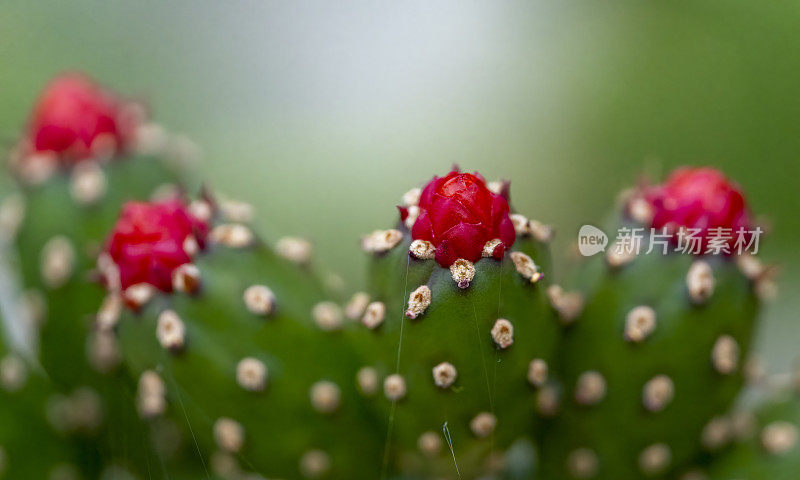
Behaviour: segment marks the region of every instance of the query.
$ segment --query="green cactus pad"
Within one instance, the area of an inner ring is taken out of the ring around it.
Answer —
[[[741,387],[744,356],[749,349],[759,303],[751,284],[730,258],[704,258],[656,251],[625,262],[612,255],[610,262],[600,256],[589,261],[579,273],[582,289],[588,295],[583,313],[567,331],[559,352],[558,374],[563,384],[562,411],[542,432],[542,466],[549,478],[585,478],[608,479],[661,478],[675,467],[683,466],[702,452],[701,435],[707,423],[728,409]],[[713,293],[708,289],[706,265],[713,274]],[[705,263],[694,265],[694,277],[688,273],[697,260]]]
[[[409,230],[400,224],[394,232],[397,243],[384,251],[375,253],[370,263],[367,294],[370,302],[381,302],[386,316],[376,325],[368,306],[363,314],[356,309],[348,314],[361,317],[362,326],[351,337],[370,360],[365,365],[376,378],[383,380],[381,392],[361,387],[379,408],[388,424],[388,437],[384,468],[402,471],[407,474],[473,477],[481,473],[495,473],[504,468],[504,452],[517,440],[528,437],[535,428],[537,391],[547,382],[547,368],[554,356],[559,323],[547,299],[547,271],[541,271],[541,264],[549,265],[548,245],[529,236],[518,237],[513,249],[500,260],[485,257],[474,264],[474,276],[465,289],[459,287],[451,270],[440,267],[433,259],[420,259],[408,254],[412,241]],[[532,281],[528,270],[522,275],[512,259],[523,253],[527,254],[539,268]],[[429,304],[416,308],[418,292],[430,297]],[[412,318],[403,313],[410,309]]]
[[[195,260],[202,284],[196,295],[177,293],[154,296],[138,314],[123,311],[116,328],[127,367],[141,378],[137,396],[143,417],[158,417],[163,413],[186,422],[186,429],[196,438],[200,460],[214,473],[252,472],[286,478],[318,477],[331,478],[377,478],[383,444],[376,422],[355,387],[355,373],[361,364],[343,340],[334,303],[322,303],[327,294],[310,271],[279,256],[256,240],[238,248],[214,241]],[[239,224],[237,232],[249,236],[251,230]]]

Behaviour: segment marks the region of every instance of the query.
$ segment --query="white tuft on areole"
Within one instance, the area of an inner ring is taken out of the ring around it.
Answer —
[[[214,213],[214,208],[208,201],[204,200],[193,200],[189,205],[189,211],[193,217],[197,218],[196,219],[206,223],[210,222],[212,217]]]
[[[87,358],[90,364],[97,372],[105,374],[110,372],[116,368],[121,362],[121,355],[116,336],[112,330],[98,329],[89,334],[87,345]]]
[[[135,311],[140,309],[152,299],[156,292],[154,287],[147,283],[140,283],[129,286],[123,293],[123,299],[126,304]]]
[[[54,289],[63,286],[73,274],[76,258],[76,253],[69,239],[65,236],[59,235],[48,240],[42,250],[40,257],[40,272],[42,280],[49,288]]]
[[[250,246],[254,241],[254,235],[250,228],[242,224],[232,223],[215,226],[209,234],[210,241],[231,248],[242,248]]]
[[[361,320],[362,324],[371,329],[375,329],[383,323],[386,312],[386,308],[384,302],[371,302],[366,308],[363,316]]]
[[[356,381],[359,389],[364,396],[373,396],[378,391],[379,385],[379,376],[377,370],[372,367],[363,367],[356,373]]]
[[[553,230],[551,226],[532,219],[529,219],[529,230],[532,236],[538,241],[543,243],[547,243],[551,241],[553,236]]]
[[[549,286],[546,291],[549,300],[553,309],[557,312],[562,324],[569,325],[573,323],[583,310],[585,301],[583,295],[577,292],[565,292],[562,287],[554,284]]]
[[[706,450],[713,452],[719,450],[730,442],[733,437],[733,429],[732,422],[727,417],[719,416],[711,419],[704,427],[701,434],[701,443]]]
[[[491,330],[491,335],[494,342],[500,349],[505,349],[512,345],[514,341],[514,329],[513,325],[509,320],[502,318],[496,320]]]
[[[344,311],[346,317],[351,320],[357,320],[363,315],[366,308],[370,302],[370,298],[368,294],[364,292],[356,292],[350,299],[346,305]]]
[[[156,331],[156,335],[159,342],[163,348],[175,351],[183,348],[185,340],[185,327],[183,322],[176,312],[168,309],[161,312],[158,317]]]
[[[605,397],[607,388],[605,378],[598,371],[586,371],[579,376],[576,383],[575,392],[575,399],[578,404],[586,406],[595,405],[602,401]]]
[[[417,206],[409,206],[407,209],[407,215],[404,221],[404,226],[410,231],[413,227],[420,214],[420,208]]]
[[[14,238],[25,217],[26,206],[24,197],[21,194],[15,193],[6,196],[0,203],[0,241],[7,241]]]
[[[9,353],[0,360],[0,387],[7,392],[15,392],[21,389],[26,383],[28,376],[28,370],[23,360],[13,353]]]
[[[392,401],[396,401],[401,399],[406,395],[407,389],[405,379],[399,374],[392,374],[385,379],[383,387],[385,396]]]
[[[264,390],[266,386],[268,373],[267,366],[261,360],[251,357],[245,357],[238,362],[236,369],[236,380],[239,385],[246,390],[254,392],[259,392]]]
[[[650,336],[655,329],[657,323],[656,318],[656,314],[653,308],[645,305],[640,305],[630,310],[626,316],[624,332],[624,337],[627,341],[638,343],[643,341]]]
[[[145,155],[154,155],[162,153],[166,146],[168,141],[168,136],[164,128],[160,125],[150,122],[140,122],[136,127],[134,133],[133,148],[137,153]]]
[[[419,436],[417,443],[418,448],[421,453],[430,458],[436,457],[440,453],[442,445],[441,437],[436,432],[430,431],[426,431]]]
[[[96,316],[96,325],[100,330],[109,331],[113,329],[117,325],[123,306],[121,297],[116,293],[112,292],[105,297],[100,307]]]
[[[405,312],[405,315],[409,318],[414,319],[425,312],[425,311],[431,303],[432,297],[431,291],[429,287],[425,285],[422,285],[412,292],[409,297],[408,303],[408,307]]]
[[[200,289],[201,281],[200,272],[197,266],[191,263],[188,263],[181,265],[174,270],[172,276],[172,283],[175,290],[183,293],[192,294],[196,293]]]
[[[16,164],[18,176],[23,183],[29,185],[40,185],[52,178],[58,168],[58,162],[53,152],[42,152],[29,155]]]
[[[213,426],[213,433],[216,444],[221,449],[228,452],[235,453],[240,451],[244,443],[244,437],[245,433],[242,425],[233,419],[226,417],[222,417],[217,419]]]
[[[74,167],[70,178],[70,195],[75,202],[82,205],[88,205],[93,204],[102,198],[106,191],[107,185],[106,177],[100,165],[96,162],[90,161],[81,162]]]
[[[188,235],[183,242],[182,247],[185,252],[189,257],[193,257],[200,251],[200,247],[195,236],[193,235]]]
[[[497,420],[494,414],[487,412],[481,412],[470,421],[470,428],[474,435],[479,438],[485,438],[492,434],[496,426]]]
[[[598,459],[596,454],[593,450],[586,448],[579,448],[569,453],[566,462],[567,469],[572,476],[577,479],[589,479],[595,476],[598,470]]]
[[[696,260],[690,267],[686,277],[686,285],[691,301],[696,304],[701,304],[707,301],[713,294],[715,286],[715,280],[712,269],[707,262],[700,260]]]
[[[620,268],[634,260],[637,256],[635,248],[627,248],[627,246],[621,246],[614,244],[609,247],[606,252],[606,261],[610,268]]]
[[[493,257],[495,249],[502,244],[502,240],[496,238],[486,242],[483,247],[482,252],[482,257],[487,258]]]
[[[313,247],[310,241],[297,237],[283,237],[276,242],[275,249],[276,253],[283,258],[299,265],[306,265],[310,263],[313,253]]]
[[[219,201],[219,209],[223,217],[229,222],[244,223],[251,223],[254,217],[255,210],[252,204],[237,200],[228,199]]]
[[[798,443],[798,428],[793,424],[786,421],[776,421],[767,425],[761,432],[761,443],[763,447],[769,454],[776,455],[784,454],[795,448]]]
[[[713,365],[716,371],[724,375],[728,375],[732,374],[737,370],[739,363],[740,349],[738,344],[734,338],[729,335],[722,335],[716,340],[712,350],[711,357]]]
[[[670,448],[664,443],[657,443],[647,447],[640,453],[638,461],[640,470],[646,475],[651,476],[657,475],[663,473],[669,468],[672,458],[672,453]]]
[[[337,330],[342,327],[343,321],[343,314],[341,308],[336,303],[328,301],[324,301],[315,305],[312,310],[312,317],[316,325],[321,329],[325,331],[330,331]]]
[[[435,385],[443,389],[448,388],[453,385],[457,378],[457,370],[450,362],[443,362],[433,367],[432,374]]]
[[[395,247],[402,239],[402,234],[399,230],[393,229],[387,230],[378,230],[374,231],[362,238],[362,249],[368,252],[375,253],[383,253],[388,251]]]
[[[312,406],[318,412],[327,414],[332,413],[338,409],[341,398],[341,391],[337,384],[330,381],[322,380],[313,384],[310,390],[309,394]]]
[[[530,361],[528,368],[527,377],[529,383],[533,386],[538,388],[543,386],[546,384],[548,377],[548,365],[546,361],[539,358],[537,358]]]
[[[151,370],[146,370],[139,376],[137,391],[137,408],[139,413],[142,418],[149,419],[162,415],[166,410],[165,386],[163,381],[155,371]]]
[[[470,283],[473,279],[476,271],[473,263],[463,258],[459,258],[450,265],[451,276],[458,286],[463,289],[468,287]]]
[[[300,459],[299,469],[304,478],[315,479],[323,476],[330,470],[331,466],[330,456],[323,451],[314,449],[305,452]]]
[[[517,236],[525,236],[530,233],[529,226],[529,222],[528,218],[523,215],[514,213],[509,215],[509,219],[510,219],[514,227]]]
[[[642,402],[646,409],[652,412],[658,412],[663,410],[672,400],[674,396],[674,384],[671,378],[666,375],[661,374],[654,377],[647,382],[643,388],[642,395]]]
[[[245,305],[250,312],[256,315],[266,316],[274,311],[276,299],[271,289],[264,285],[253,285],[244,290],[243,298]]]
[[[421,193],[421,188],[415,187],[404,193],[402,197],[402,201],[403,205],[409,207],[418,205]]]
[[[516,251],[509,254],[517,272],[523,277],[533,283],[537,282],[544,276],[540,271],[539,273],[538,267],[529,256],[524,253]]]
[[[409,249],[409,253],[414,257],[422,260],[431,259],[435,258],[435,254],[436,250],[435,246],[431,242],[424,240],[415,240],[410,243]]]
[[[554,385],[546,385],[541,387],[536,397],[536,409],[539,414],[545,417],[553,417],[558,413],[560,405],[560,392]]]
[[[646,199],[639,195],[632,195],[627,202],[627,207],[628,213],[632,219],[641,224],[648,225],[651,223],[654,214],[652,206]]]

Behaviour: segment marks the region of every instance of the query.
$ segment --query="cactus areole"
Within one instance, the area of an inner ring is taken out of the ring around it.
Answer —
[[[696,237],[700,239],[700,249],[705,253],[714,230],[723,229],[727,230],[727,248],[732,252],[741,231],[744,239],[749,242],[751,223],[745,199],[739,187],[714,168],[681,168],[674,171],[663,184],[646,189],[645,198],[651,210],[651,227],[657,229],[666,228],[672,235],[673,242],[678,242],[680,229],[694,230]]]
[[[108,239],[106,251],[116,266],[119,274],[119,285],[123,291],[132,285],[148,284],[164,292],[171,292],[173,288],[173,273],[180,266],[191,262],[193,254],[199,249],[204,248],[208,231],[208,224],[196,218],[180,200],[173,199],[159,202],[129,202],[124,205],[121,214]],[[113,280],[107,279],[113,286]]]
[[[422,189],[418,205],[418,216],[411,229],[413,239],[431,242],[436,248],[435,259],[443,268],[449,268],[457,259],[464,259],[474,263],[480,259],[485,245],[494,240],[498,240],[491,253],[494,258],[501,259],[507,249],[513,245],[516,236],[513,224],[509,217],[509,205],[506,197],[489,190],[483,177],[479,174],[462,173],[456,169],[444,177],[435,177]],[[399,206],[401,218],[404,222],[409,214],[409,208]]]
[[[117,154],[123,152],[133,137],[137,121],[135,112],[130,103],[111,93],[81,74],[71,73],[55,78],[43,91],[32,113],[27,130],[27,137],[23,146],[28,156],[39,154],[51,156],[65,167],[83,160],[100,156]]]

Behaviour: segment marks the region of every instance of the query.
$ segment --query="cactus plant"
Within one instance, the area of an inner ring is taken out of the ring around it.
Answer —
[[[737,186],[712,169],[678,169],[662,186],[638,188],[626,197],[621,218],[615,226],[622,233],[604,256],[589,260],[579,272],[579,286],[586,296],[585,310],[567,330],[560,348],[558,374],[563,384],[562,413],[542,431],[542,464],[548,478],[660,478],[696,457],[704,449],[702,433],[709,422],[726,411],[742,386],[742,364],[750,346],[759,304],[756,291],[768,284],[768,271],[752,256],[706,254],[719,243],[732,250],[740,227],[746,232],[752,225],[744,198]],[[628,239],[637,237],[623,233],[637,228],[644,234],[639,256]],[[694,233],[696,254],[679,254],[689,233]],[[733,238],[720,241],[712,235],[718,228],[733,229]],[[657,242],[654,251],[645,252],[650,240]],[[655,235],[648,234],[649,226],[657,229]]]
[[[97,399],[105,421],[85,435],[86,448],[104,457],[93,461],[100,467],[117,456],[137,467],[145,464],[143,455],[149,455],[147,433],[136,417],[132,399],[133,382],[116,366],[118,359],[113,337],[92,329],[91,320],[103,293],[90,276],[100,241],[126,199],[175,190],[181,166],[175,159],[186,150],[184,140],[168,136],[156,125],[147,120],[141,105],[106,90],[83,75],[69,73],[56,78],[45,88],[33,110],[25,131],[8,157],[8,171],[18,185],[2,199],[3,236],[9,244],[6,264],[19,270],[21,317],[14,319],[18,325],[38,327],[40,362],[67,402],[74,396]]]
[[[481,473],[491,474],[502,468],[501,455],[517,440],[527,438],[534,427],[537,392],[547,389],[547,371],[555,351],[558,323],[546,297],[549,228],[510,211],[507,182],[487,182],[478,174],[461,173],[457,168],[444,177],[434,177],[423,189],[413,189],[403,197],[399,221],[395,229],[376,231],[363,238],[362,245],[371,257],[367,291],[356,294],[347,305],[346,314],[363,324],[352,340],[371,359],[358,376],[363,395],[377,397],[372,400],[389,420],[385,469],[397,469],[409,474],[473,477]]]
[[[289,245],[298,239],[282,240],[278,255],[257,238],[251,227],[243,223],[219,222],[215,202],[208,194],[187,206],[182,200],[126,204],[97,263],[109,293],[98,314],[99,327],[116,331],[127,367],[139,377],[137,399],[140,414],[147,420],[171,413],[174,418],[186,419],[186,427],[195,437],[204,463],[210,463],[209,470],[230,478],[246,471],[287,478],[376,478],[383,444],[376,422],[355,390],[355,372],[361,363],[341,340],[342,314],[310,269],[306,245]]]

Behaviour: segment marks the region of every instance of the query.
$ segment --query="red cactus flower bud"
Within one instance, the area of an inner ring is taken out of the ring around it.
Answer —
[[[695,236],[699,238],[699,249],[693,253],[706,253],[712,236],[717,236],[716,241],[727,245],[729,252],[723,253],[733,253],[735,243],[741,233],[749,242],[751,225],[745,199],[739,187],[714,168],[684,168],[676,169],[663,184],[646,190],[645,197],[652,210],[651,228],[660,229],[666,227],[669,232],[673,233],[673,241],[678,243],[681,230],[689,231],[694,230]],[[724,237],[717,234],[723,232]]]
[[[108,239],[106,246],[106,251],[116,265],[120,275],[120,285],[123,290],[132,285],[144,283],[149,284],[165,292],[171,292],[173,288],[172,277],[173,271],[182,265],[191,262],[195,247],[204,248],[209,228],[208,224],[195,218],[180,200],[167,200],[160,202],[128,202],[123,206],[121,214]],[[197,242],[187,249],[187,242]]]
[[[58,76],[44,89],[33,111],[29,122],[27,134],[27,147],[31,153],[53,153],[62,164],[69,164],[95,156],[105,154],[116,154],[124,150],[133,137],[136,124],[135,115],[131,114],[130,104],[100,86],[84,75],[73,73]]]
[[[412,227],[412,236],[414,240],[424,240],[432,242],[436,248],[435,260],[443,267],[447,268],[460,258],[475,262],[481,258],[484,247],[491,240],[499,239],[500,243],[493,250],[493,257],[501,259],[506,249],[512,246],[516,237],[515,229],[509,217],[509,205],[505,196],[494,193],[488,189],[484,178],[478,174],[461,173],[456,169],[444,177],[434,177],[422,190],[419,201],[419,215]]]

